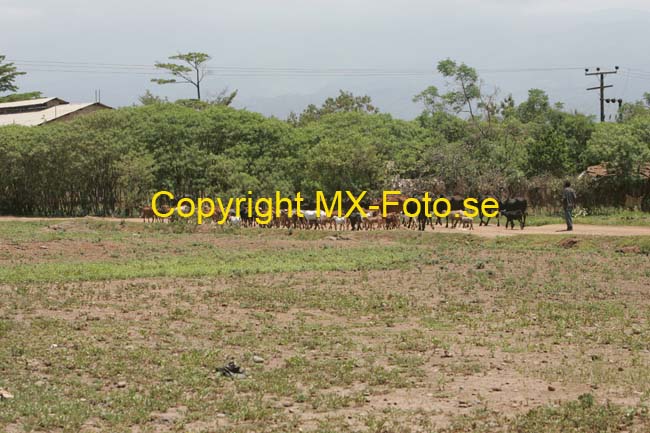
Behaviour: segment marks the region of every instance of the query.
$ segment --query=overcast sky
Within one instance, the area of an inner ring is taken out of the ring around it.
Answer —
[[[568,108],[594,113],[598,105],[596,93],[584,90],[597,84],[595,77],[584,77],[584,70],[531,71],[509,72],[503,71],[546,68],[621,67],[620,73],[607,81],[615,86],[606,96],[634,100],[650,89],[650,0],[473,0],[441,1],[427,0],[246,0],[228,1],[188,0],[173,3],[150,0],[55,0],[0,0],[0,51],[29,74],[19,79],[20,91],[36,90],[74,102],[92,101],[96,89],[101,89],[102,102],[114,106],[132,105],[147,90],[172,99],[195,96],[189,85],[160,86],[150,82],[153,64],[179,52],[202,51],[212,55],[209,65],[216,72],[203,81],[204,95],[216,94],[225,87],[240,90],[235,105],[285,118],[289,111],[300,111],[310,102],[317,103],[341,89],[371,96],[382,111],[410,119],[422,109],[411,101],[413,95],[432,83],[443,89],[444,83],[434,70],[437,61],[449,57],[477,68],[488,90],[498,88],[505,97],[509,92],[520,102],[529,88],[545,89],[554,101],[563,101]],[[392,74],[397,70],[418,71],[417,75]],[[245,74],[228,68],[252,68]],[[361,72],[357,69],[374,69],[373,73]],[[277,68],[292,70],[278,73]]]

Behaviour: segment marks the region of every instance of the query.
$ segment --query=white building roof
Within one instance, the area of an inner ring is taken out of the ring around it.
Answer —
[[[8,114],[0,115],[0,126],[12,125],[13,124],[27,126],[36,126],[54,120],[98,103],[85,103],[81,104],[65,104],[59,105],[43,110],[22,113]]]
[[[53,97],[47,98],[40,98],[36,99],[24,100],[12,102],[0,103],[0,109],[10,108],[14,108],[27,106],[44,104],[59,98]],[[64,103],[67,101],[60,100]]]

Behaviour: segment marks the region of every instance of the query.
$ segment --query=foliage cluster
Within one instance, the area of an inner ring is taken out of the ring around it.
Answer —
[[[228,106],[236,94],[225,95],[215,102],[183,100],[173,103],[148,93],[142,98],[143,106],[104,111],[70,121],[31,128],[16,126],[0,127],[0,213],[77,215],[128,213],[147,202],[153,190],[168,189],[178,196],[242,195],[252,190],[256,196],[266,196],[280,190],[288,194],[299,191],[308,198],[318,189],[330,194],[337,190],[368,191],[372,194],[389,187],[398,179],[436,179],[447,193],[514,195],[528,193],[532,187],[543,205],[554,192],[544,186],[559,185],[559,179],[575,177],[589,165],[606,162],[619,173],[616,187],[631,188],[640,185],[639,168],[650,159],[650,111],[643,101],[623,107],[620,123],[595,124],[593,117],[564,111],[561,104],[552,104],[544,91],[532,88],[526,101],[516,104],[511,95],[498,102],[496,93],[489,95],[474,68],[448,60],[441,61],[438,70],[448,80],[445,93],[431,86],[413,99],[424,104],[424,111],[413,121],[400,120],[379,111],[369,98],[342,91],[319,107],[311,104],[300,115],[292,114],[286,121]]]

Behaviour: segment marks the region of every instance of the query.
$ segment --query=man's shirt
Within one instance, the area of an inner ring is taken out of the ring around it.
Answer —
[[[576,194],[574,190],[570,187],[565,187],[563,193],[563,207],[566,208],[574,208],[575,206],[576,198]]]

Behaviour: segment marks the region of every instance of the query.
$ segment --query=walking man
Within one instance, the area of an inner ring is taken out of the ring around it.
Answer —
[[[575,206],[576,199],[576,195],[575,190],[571,187],[571,183],[567,180],[564,185],[563,196],[562,200],[566,223],[567,225],[567,231],[573,231],[572,211]]]

